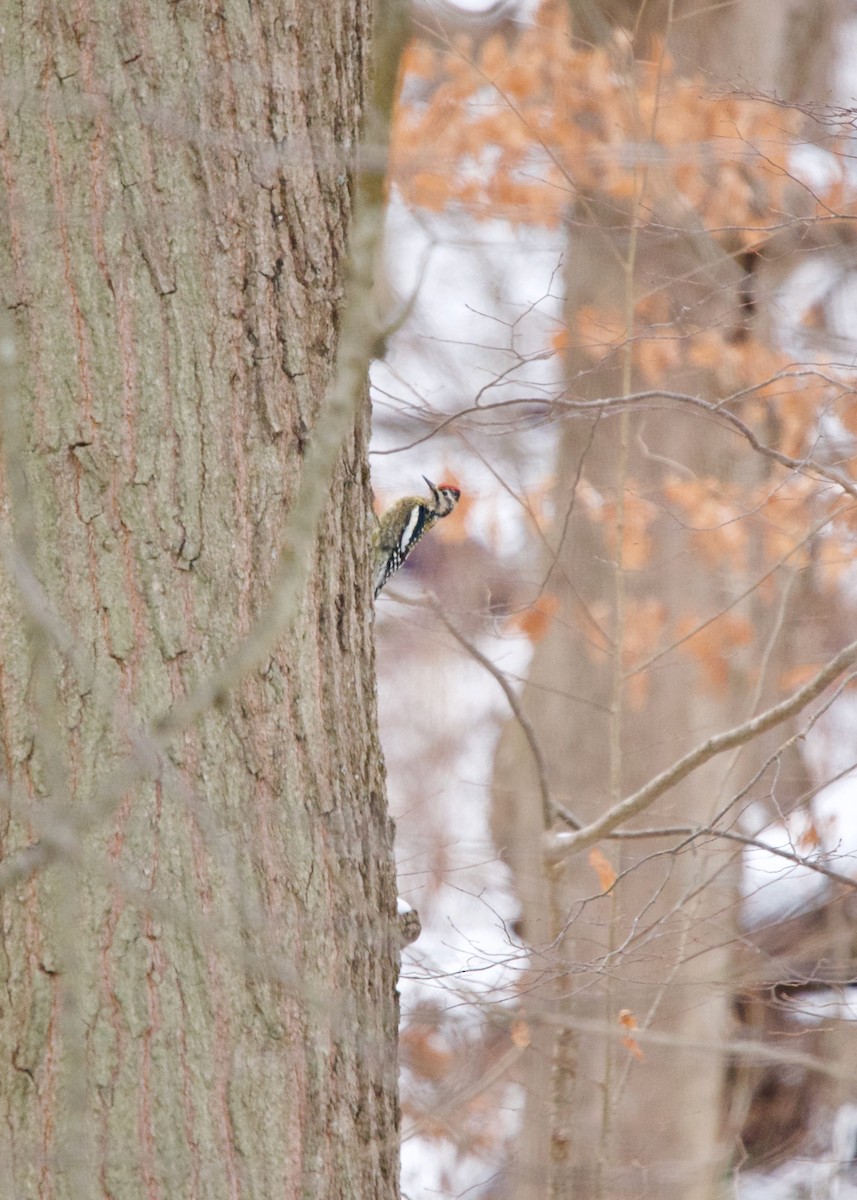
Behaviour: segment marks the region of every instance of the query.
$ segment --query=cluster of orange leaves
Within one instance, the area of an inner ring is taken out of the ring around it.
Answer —
[[[475,216],[556,227],[577,202],[599,199],[639,220],[652,210],[682,228],[689,216],[694,227],[728,231],[732,248],[752,248],[794,208],[798,185],[788,166],[800,116],[788,107],[737,94],[717,94],[701,79],[680,76],[664,47],[654,47],[647,62],[636,60],[621,32],[604,45],[582,46],[572,40],[567,0],[544,0],[533,22],[513,38],[498,33],[479,43],[463,36],[448,43],[415,39],[407,50],[391,155],[391,179],[406,203],[429,210],[457,209]],[[637,495],[629,480],[623,507],[622,544],[618,544],[616,506],[602,500],[589,516],[603,524],[608,549],[627,571],[643,571],[651,559],[653,525],[665,509],[688,528],[687,545],[702,567],[756,585],[761,599],[774,597],[773,568],[811,569],[823,587],[833,587],[854,556],[857,510],[824,483],[795,472],[754,486],[702,478],[668,478],[656,504]],[[611,356],[630,354],[634,381],[649,389],[705,371],[713,394],[729,395],[749,389],[740,416],[785,455],[800,460],[809,450],[822,413],[833,416],[857,439],[857,403],[843,391],[835,405],[825,381],[794,377],[787,355],[751,336],[708,323],[698,328],[676,319],[660,289],[638,301],[631,317],[617,309],[584,305],[575,312],[574,328],[558,330],[553,348],[561,352],[572,339],[590,363],[604,365]],[[678,616],[658,601],[629,597],[621,649],[632,704],[646,701],[647,674],[641,667],[657,648],[679,641],[682,652],[695,658],[709,687],[724,688],[734,654],[755,637],[749,619],[738,611]],[[556,611],[556,598],[545,595],[517,624],[533,641],[545,636]],[[833,189],[798,201],[803,216],[843,200]],[[596,637],[591,638],[596,654],[616,648]],[[857,456],[841,465],[844,472],[857,475]],[[592,613],[609,630],[609,612]]]
[[[642,186],[660,203],[695,213],[710,228],[736,228],[748,244],[783,210],[790,179],[788,160],[796,118],[787,108],[734,94],[714,95],[701,79],[678,76],[665,49],[656,47],[648,61],[635,61],[622,33],[605,46],[576,46],[569,30],[569,7],[565,0],[545,0],[531,24],[512,39],[498,32],[479,45],[463,35],[446,46],[414,38],[404,57],[402,97],[394,126],[391,163],[392,178],[407,202],[432,211],[455,205],[478,216],[502,216],[515,223],[559,224],[575,197],[600,195],[622,205],[640,198]]]
[[[478,218],[503,217],[513,223],[557,226],[578,202],[602,201],[630,223],[654,212],[659,224],[727,232],[732,250],[755,247],[792,212],[830,214],[840,181],[814,196],[800,187],[789,167],[801,115],[790,107],[757,97],[715,91],[700,77],[680,76],[663,46],[654,45],[647,60],[634,59],[629,39],[620,30],[604,45],[574,43],[566,0],[544,0],[531,22],[511,37],[499,32],[481,41],[462,35],[448,42],[415,38],[406,51],[391,150],[391,180],[408,205],[430,210],[458,209]],[[711,390],[725,396],[753,387],[755,399],[777,405],[780,450],[796,458],[805,451],[809,409],[828,402],[822,385],[807,378],[782,384],[789,356],[752,336],[705,322],[699,329],[670,312],[668,297],[658,290],[638,300],[632,319],[617,309],[584,305],[575,312],[573,329],[558,328],[552,347],[561,353],[572,339],[592,363],[629,353],[637,387],[653,388],[701,370],[709,372]]]
[[[668,478],[662,492],[673,513],[686,523],[691,533],[694,553],[710,566],[749,581],[754,570],[759,577],[781,563],[796,569],[813,569],[817,586],[828,590],[838,583],[845,568],[854,560],[854,503],[844,501],[835,491],[806,475],[795,474],[778,483],[763,480],[754,487],[714,478]],[[765,580],[758,579],[764,596]]]
[[[827,400],[827,391],[808,378],[782,383],[791,363],[789,356],[751,336],[734,339],[728,327],[696,327],[686,320],[677,322],[669,311],[663,292],[642,299],[635,307],[631,328],[625,315],[616,308],[582,305],[576,310],[574,320],[574,342],[588,361],[608,366],[629,355],[638,386],[644,389],[661,387],[665,379],[677,380],[705,370],[719,393],[727,395],[752,386],[757,397],[779,399],[778,393],[795,398],[780,448],[787,454],[797,455],[806,430],[806,401],[818,404]],[[553,350],[564,353],[572,340],[569,329],[562,325],[552,339]]]
[[[782,566],[793,572],[812,571],[815,589],[832,593],[854,560],[857,506],[837,491],[803,474],[794,474],[776,483],[761,481],[754,486],[714,478],[668,476],[655,503],[639,494],[643,490],[630,479],[625,490],[622,517],[622,555],[618,553],[617,506],[611,501],[596,503],[584,482],[577,491],[591,519],[602,526],[610,554],[644,582],[646,569],[658,571],[653,559],[654,545],[664,544],[653,528],[657,519],[683,528],[689,573],[697,567],[721,576],[724,582],[723,602],[753,596],[753,603],[771,601],[777,596],[776,574]],[[650,673],[647,666],[673,647],[698,665],[703,683],[715,693],[726,690],[738,650],[755,644],[758,634],[746,603],[712,612],[670,610],[661,598],[644,592],[627,596],[620,651],[629,702],[639,710],[649,697]],[[611,640],[612,602],[606,598],[592,606],[587,633],[592,655],[613,654],[616,648]],[[781,680],[781,686],[790,690],[816,669],[807,664],[796,677]]]

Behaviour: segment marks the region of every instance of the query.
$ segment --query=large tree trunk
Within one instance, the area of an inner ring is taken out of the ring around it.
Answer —
[[[596,872],[579,856],[562,868],[546,866],[542,800],[524,735],[511,723],[499,751],[495,774],[495,831],[515,874],[536,971],[525,998],[534,1026],[534,1044],[523,1079],[527,1100],[517,1177],[517,1199],[639,1195],[705,1200],[719,1193],[732,1149],[722,1119],[727,1055],[698,1050],[732,1034],[730,944],[736,908],[736,855],[714,841],[679,855],[676,837],[602,845],[621,878],[603,897]],[[665,655],[645,677],[622,680],[626,668],[698,621],[722,612],[740,590],[741,578],[726,562],[712,570],[697,557],[693,537],[662,501],[668,477],[753,486],[771,467],[714,424],[662,401],[621,416],[570,420],[561,446],[552,549],[541,576],[560,600],[559,618],[534,656],[524,708],[548,756],[553,793],[586,823],[715,732],[735,725],[776,698],[779,671],[811,658],[793,653],[805,630],[800,618],[813,603],[788,566],[775,577],[776,601],[753,594],[734,609],[736,639],[721,663],[722,676],[707,687],[692,656],[679,649]],[[575,208],[568,258],[569,397],[593,401],[647,386],[623,370],[623,352],[591,356],[574,338],[581,311],[630,313],[644,296],[662,301],[650,335],[684,344],[695,330],[722,329],[737,340],[746,336],[744,282],[728,246],[688,226],[667,197],[646,193],[643,210],[624,222],[613,197],[588,196]],[[808,92],[807,62],[830,67],[832,25],[821,23],[806,54],[785,40],[776,5],[741,4],[676,25],[680,62],[706,68],[723,85],[771,87],[787,97],[826,98],[824,79]],[[706,826],[783,738],[771,738],[726,761],[714,762],[669,792],[638,826]],[[621,1011],[676,1038],[673,1046],[649,1046],[641,1063],[615,1041]],[[716,370],[674,370],[666,386],[678,392],[720,399]],[[778,794],[805,794],[808,781],[794,750],[783,759]],[[571,4],[594,20],[582,30],[593,37],[609,28],[615,5]],[[765,42],[763,55],[747,44],[750,28]],[[583,1020],[590,1030],[576,1039],[568,1030]],[[766,566],[753,558],[747,583]],[[634,524],[651,501],[644,525]],[[767,6],[771,21],[755,20]],[[692,6],[674,6],[686,19]],[[716,18],[720,36],[708,37]]]
[[[394,1197],[397,1187],[392,843],[376,729],[368,566],[367,406],[362,407],[341,456],[299,619],[266,664],[158,756],[145,728],[213,669],[250,628],[265,596],[332,366],[351,201],[349,175],[366,84],[369,1],[226,3],[213,6],[19,6],[5,11],[0,49],[6,116],[1,135],[0,283],[4,307],[13,310],[18,372],[5,371],[5,537],[13,517],[18,537],[0,584],[3,786],[0,855],[23,866],[2,896],[0,1067],[0,1191],[8,1197]],[[29,871],[20,850],[37,841],[47,849],[43,869]]]

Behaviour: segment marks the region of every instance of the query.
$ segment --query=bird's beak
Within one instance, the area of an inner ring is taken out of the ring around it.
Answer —
[[[432,493],[434,497],[436,503],[440,503],[440,497],[439,492],[437,488],[428,478],[423,475],[422,477],[428,486]]]

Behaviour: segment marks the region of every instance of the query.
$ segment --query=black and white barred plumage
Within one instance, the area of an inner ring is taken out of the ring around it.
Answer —
[[[460,489],[448,484],[435,485],[423,475],[432,495],[431,501],[419,496],[407,496],[394,503],[379,519],[374,534],[374,557],[373,566],[374,594],[376,598],[391,575],[400,568],[414,547],[436,522],[452,512],[460,499]]]

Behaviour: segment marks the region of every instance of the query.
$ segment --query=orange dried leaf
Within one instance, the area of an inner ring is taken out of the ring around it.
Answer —
[[[438,59],[433,50],[426,42],[414,37],[408,44],[402,56],[401,71],[403,77],[407,74],[428,79],[436,78],[439,68]]]
[[[622,1045],[639,1061],[643,1061],[645,1056],[638,1042],[630,1036],[626,1036],[621,1039]]]
[[[710,329],[698,332],[693,337],[690,344],[688,359],[691,364],[706,369],[715,369],[721,364],[725,349],[725,341],[722,331]]]
[[[749,536],[744,517],[749,503],[746,496],[737,488],[731,489],[721,481],[709,478],[679,479],[672,477],[665,482],[663,490],[665,499],[681,510],[684,522],[694,528],[694,550],[712,566],[727,566],[734,571],[743,564]]]
[[[534,643],[541,641],[546,635],[559,606],[558,597],[548,592],[540,595],[530,607],[515,616],[511,622],[512,627],[520,631]]]
[[[643,1061],[644,1054],[636,1039],[629,1034],[621,1039],[622,1045],[639,1061]],[[637,1020],[632,1011],[627,1009],[621,1009],[618,1015],[618,1022],[624,1028],[630,1030],[635,1030],[639,1028]]]
[[[427,1080],[437,1082],[445,1079],[455,1064],[455,1057],[449,1049],[442,1045],[433,1029],[422,1030],[411,1027],[402,1035],[401,1044],[403,1059],[415,1074]]]
[[[649,658],[661,640],[667,621],[667,609],[665,604],[654,597],[643,597],[639,599],[631,599],[627,601],[622,650],[622,664],[626,671],[632,671],[641,662]],[[628,699],[634,709],[640,711],[648,697],[651,673],[646,669],[632,673],[627,681]]]
[[[593,361],[599,361],[616,349],[627,337],[627,326],[623,315],[618,309],[601,308],[584,304],[576,313],[576,322],[579,341],[582,349]]]
[[[609,893],[617,878],[617,873],[600,849],[595,847],[589,851],[588,859],[589,863],[596,873],[603,893]]]
[[[818,848],[822,843],[821,835],[814,821],[810,819],[807,825],[797,839],[797,845],[803,850],[812,850]]]
[[[698,623],[698,618],[690,615],[678,623],[677,635],[688,639],[680,647],[683,652],[695,658],[702,668],[707,683],[714,691],[723,691],[727,686],[730,660],[737,648],[749,644],[755,636],[755,629],[749,619],[727,611],[696,632],[692,632]]]
[[[518,101],[534,96],[537,90],[538,78],[533,70],[521,65],[508,66],[503,74],[502,85],[504,93]]]
[[[423,171],[414,175],[410,180],[408,186],[408,193],[415,202],[432,211],[440,211],[449,201],[451,194],[449,181],[446,176]]]
[[[501,73],[508,61],[507,44],[505,39],[501,34],[497,33],[488,38],[482,49],[481,58],[481,67],[485,74],[492,80]]]
[[[510,1036],[515,1046],[519,1049],[526,1049],[530,1044],[531,1040],[531,1036],[528,1024],[524,1019],[518,1019],[512,1022],[510,1029]]]
[[[670,372],[678,367],[681,361],[681,346],[678,339],[663,337],[643,338],[636,344],[634,357],[646,382],[653,385],[663,382]]]

